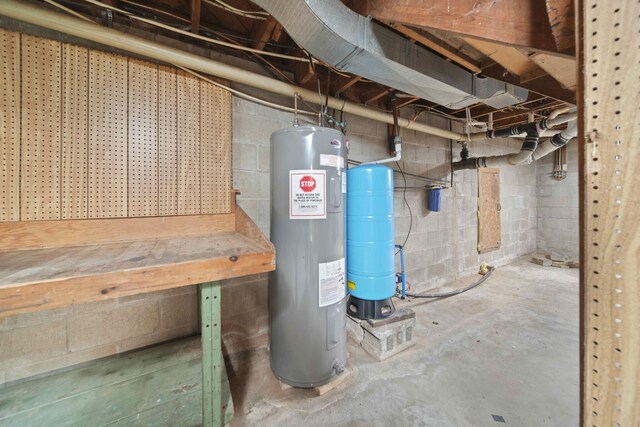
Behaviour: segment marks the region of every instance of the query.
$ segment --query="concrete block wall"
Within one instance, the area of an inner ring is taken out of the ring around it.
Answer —
[[[538,204],[537,247],[540,252],[549,253],[553,252],[563,256],[577,258],[579,254],[579,226],[578,157],[577,140],[569,142],[567,149],[567,156],[568,166],[567,177],[561,181],[553,180],[550,175],[553,171],[554,154],[550,154],[537,162],[537,194]]]
[[[180,289],[8,318],[0,320],[0,384],[128,350],[198,333],[196,288]],[[501,265],[536,249],[536,174],[533,166],[506,168],[501,172],[502,198],[502,249],[478,256],[476,249],[477,223],[477,175],[475,171],[456,172],[453,188],[443,191],[443,212],[429,212],[426,206],[426,191],[409,189],[406,195],[412,214],[405,205],[401,190],[395,193],[396,219],[396,242],[403,243],[412,217],[412,233],[406,247],[407,277],[417,291],[444,287],[453,280],[476,272],[480,262]],[[233,97],[233,184],[241,192],[237,201],[268,237],[270,218],[270,156],[269,137],[272,132],[292,124],[293,115]],[[229,354],[265,345],[268,339],[267,274],[262,274],[222,282],[222,318],[223,350]],[[403,130],[405,145],[401,165],[404,171],[449,181],[449,140]],[[349,115],[350,159],[365,161],[386,157],[386,125]],[[474,155],[490,154],[510,150],[517,151],[520,141],[507,141],[474,144],[471,148]],[[243,87],[239,88],[265,99],[285,103],[289,101]],[[431,116],[422,119],[433,125],[448,128],[448,120]],[[420,186],[426,183],[407,178],[407,186]],[[396,178],[396,186],[403,185],[402,179]],[[460,149],[454,143],[454,154]]]
[[[0,387],[5,383],[40,374],[53,370],[168,340],[191,335],[197,332],[198,324],[195,287],[188,287],[44,311],[4,318],[0,318]]]
[[[496,266],[503,265],[523,255],[533,252],[536,247],[536,165],[529,165],[502,169],[500,174],[501,188],[501,206],[502,245],[500,249],[479,255],[477,251],[477,171],[461,171],[455,173],[452,188],[442,190],[442,211],[430,212],[427,206],[427,192],[423,189],[406,189],[407,208],[402,190],[396,189],[394,198],[395,212],[396,244],[402,244],[411,225],[411,234],[405,248],[405,263],[407,279],[416,291],[445,289],[447,284],[458,278],[476,273],[481,262]],[[403,171],[440,180],[447,186],[450,180],[450,166],[451,152],[449,140],[403,129],[403,160],[399,163]],[[353,118],[349,125],[350,158],[354,160],[369,161],[386,157],[386,126],[366,119]],[[482,156],[518,151],[522,141],[507,139],[470,144],[471,156]],[[435,116],[424,116],[420,121],[445,129],[449,128],[449,120]],[[430,183],[407,177],[407,187],[420,187]],[[459,158],[460,145],[454,142],[453,150],[454,161]],[[400,174],[395,174],[395,187],[405,186]]]

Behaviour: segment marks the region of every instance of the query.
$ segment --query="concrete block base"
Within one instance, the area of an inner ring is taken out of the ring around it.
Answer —
[[[373,321],[363,320],[347,317],[347,329],[349,337],[359,344],[370,354],[378,360],[384,360],[407,349],[415,343],[414,329],[416,321],[414,311],[407,308],[403,308],[396,311],[393,315],[386,319]]]

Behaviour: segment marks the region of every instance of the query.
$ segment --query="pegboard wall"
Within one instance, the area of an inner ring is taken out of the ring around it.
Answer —
[[[635,427],[640,425],[640,234],[640,194],[638,187],[640,172],[640,117],[638,105],[640,94],[640,3],[636,0],[613,1],[583,0],[576,3],[580,33],[578,50],[581,67],[578,102],[581,113],[580,141],[582,152],[582,249],[583,263],[582,282],[583,302],[582,425],[597,427]]]
[[[229,93],[182,71],[141,60],[0,29],[0,53],[3,63],[0,87],[0,131],[2,138],[0,149],[0,221],[17,221],[230,213],[231,165],[231,97]]]

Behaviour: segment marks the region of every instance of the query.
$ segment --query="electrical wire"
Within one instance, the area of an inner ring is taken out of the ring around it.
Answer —
[[[259,20],[266,20],[270,16],[269,13],[261,11],[245,11],[234,7],[228,4],[221,0],[202,0],[203,2],[222,9],[227,11],[247,18]]]
[[[43,0],[44,2],[49,4],[62,10],[76,17],[88,22],[94,23],[94,21],[77,12],[76,12],[69,8],[52,0]]]
[[[402,175],[404,181],[403,196],[404,202],[407,207],[409,211],[410,219],[410,223],[408,231],[404,241],[401,247],[403,250],[407,243],[412,230],[412,226],[413,218],[411,208],[406,198],[407,183],[406,178],[404,172],[400,166],[399,162],[395,161],[397,166]],[[399,248],[396,252],[396,256],[400,252]]]
[[[308,62],[307,58],[260,50],[222,41],[203,36],[198,34],[187,31],[149,19],[141,17],[127,11],[101,2],[97,0],[84,0],[85,2],[104,8],[118,12],[128,17],[153,26],[174,32],[189,37],[204,41],[210,43],[234,49],[255,53],[261,55],[270,56],[284,59],[288,59],[301,62]]]
[[[176,64],[172,64],[172,65],[205,81],[240,97],[257,103],[263,105],[283,111],[295,113],[296,111],[294,108],[284,106],[267,101],[261,99],[247,94],[214,81],[194,71]],[[297,114],[315,116],[317,116],[316,112],[301,110],[297,109]]]
[[[493,267],[489,267],[487,273],[481,278],[477,281],[466,287],[455,290],[448,292],[432,294],[412,294],[406,293],[406,296],[410,298],[426,298],[431,299],[451,297],[452,296],[457,295],[472,289],[478,286],[488,279],[492,273],[496,269]]]

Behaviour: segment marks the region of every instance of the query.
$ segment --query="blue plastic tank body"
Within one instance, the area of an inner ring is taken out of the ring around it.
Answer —
[[[381,165],[363,165],[347,170],[347,277],[349,293],[355,297],[366,300],[381,300],[392,297],[396,293],[395,276],[394,230],[393,170]]]

